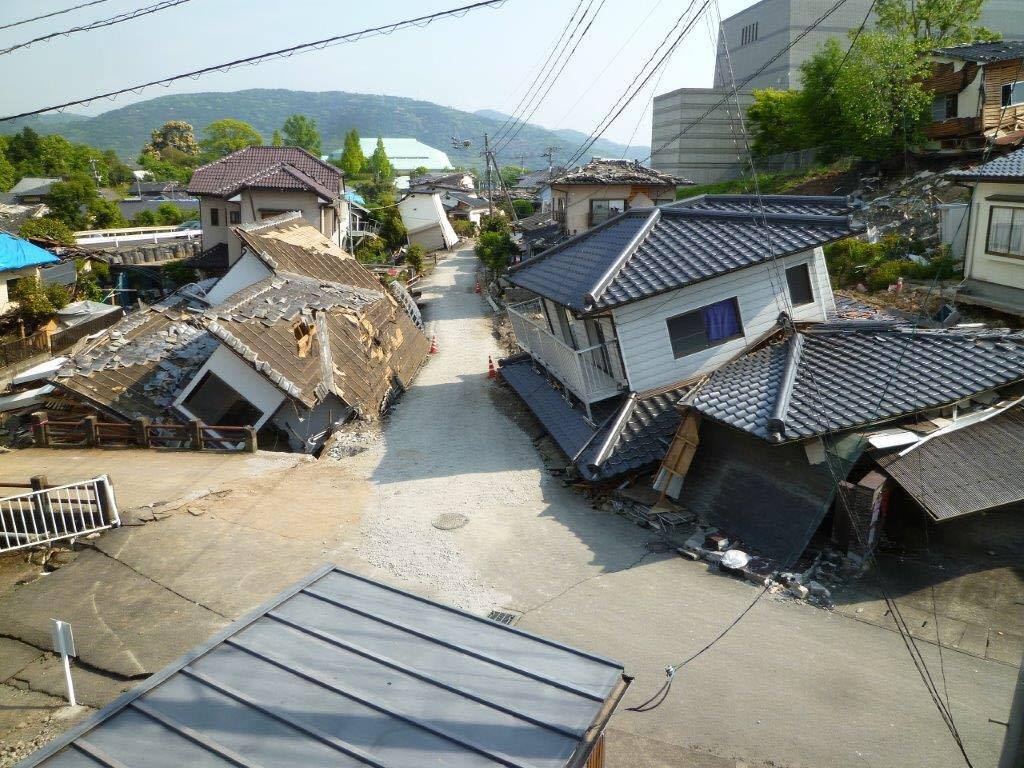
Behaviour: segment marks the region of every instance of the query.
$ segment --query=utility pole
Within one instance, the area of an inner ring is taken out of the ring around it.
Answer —
[[[554,154],[557,148],[553,146],[549,146],[545,148],[545,152],[541,154],[541,157],[546,157],[548,161],[548,173],[550,177],[550,175],[553,168],[553,162]]]
[[[525,169],[526,167],[525,163],[526,159],[526,154],[522,153],[518,156],[520,160],[519,168]]]
[[[98,187],[102,185],[102,179],[99,173],[96,168],[96,160],[91,157],[90,161],[92,172],[93,177]]]
[[[491,156],[489,140],[489,136],[486,132],[484,135],[484,150],[486,174],[486,184],[488,192],[489,215],[493,217],[493,199],[491,181]]]

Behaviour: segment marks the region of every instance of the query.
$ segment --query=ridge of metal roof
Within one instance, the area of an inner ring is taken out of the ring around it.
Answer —
[[[78,764],[82,756],[107,766],[182,765],[203,754],[215,761],[247,766],[259,765],[269,750],[278,762],[312,756],[316,764],[334,764],[343,754],[351,764],[413,767],[431,763],[440,749],[458,765],[500,764],[512,768],[581,766],[629,683],[620,664],[326,564],[236,621],[21,762],[18,767]],[[298,707],[316,700],[315,712]],[[457,709],[461,717],[435,716]],[[369,632],[376,643],[357,642]],[[139,729],[140,715],[153,729]],[[219,707],[217,717],[209,718],[209,707]]]

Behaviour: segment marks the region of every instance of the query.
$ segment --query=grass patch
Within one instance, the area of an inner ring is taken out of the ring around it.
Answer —
[[[677,200],[704,194],[753,194],[759,187],[761,194],[780,194],[817,178],[845,172],[853,166],[854,161],[850,158],[829,164],[813,166],[803,170],[758,174],[756,187],[752,178],[747,176],[727,181],[681,188],[677,192]]]

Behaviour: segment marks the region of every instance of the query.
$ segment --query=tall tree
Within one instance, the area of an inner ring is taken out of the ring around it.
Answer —
[[[165,122],[162,127],[151,132],[151,140],[144,149],[144,154],[153,154],[165,157],[168,150],[173,150],[184,155],[193,156],[198,155],[200,150],[195,138],[193,128],[188,122],[173,120]]]
[[[52,215],[74,230],[84,229],[89,223],[89,209],[99,198],[93,179],[83,173],[76,173],[61,182],[54,183],[44,200]]]
[[[257,146],[263,143],[262,137],[253,126],[246,122],[234,119],[222,119],[213,122],[206,126],[201,146],[203,150],[216,156],[221,157],[249,146]]]
[[[282,127],[282,132],[285,145],[290,146],[300,147],[318,157],[322,154],[322,144],[316,121],[304,115],[296,115],[287,117]]]
[[[386,153],[382,138],[378,137],[375,150],[367,162],[367,167],[374,180],[379,183],[392,181],[394,177],[394,169],[389,160]]]
[[[366,159],[361,149],[359,136],[356,130],[352,129],[345,135],[344,145],[340,165],[346,176],[355,177],[361,173],[366,162]]]
[[[978,25],[985,0],[876,0],[875,11],[878,20],[877,29],[884,33],[913,41],[919,51],[961,44],[981,40],[998,40],[1000,35]]]
[[[283,141],[279,130],[275,129],[272,134],[271,145],[275,147],[283,146]]]

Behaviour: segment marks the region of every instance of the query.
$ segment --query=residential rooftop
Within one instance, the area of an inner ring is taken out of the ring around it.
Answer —
[[[595,158],[582,166],[568,170],[550,179],[550,183],[555,186],[570,185],[641,185],[674,186],[694,183],[680,179],[642,165],[637,161],[631,160]]]
[[[196,169],[188,185],[188,194],[230,197],[246,187],[269,189],[309,190],[330,200],[338,199],[343,178],[339,169],[322,161],[305,150],[295,147],[254,146],[239,150],[211,163]]]
[[[509,281],[581,313],[605,310],[677,289],[854,235],[863,230],[847,217],[766,213],[754,215],[748,211],[667,206],[633,209],[563,243],[510,270]]]
[[[839,196],[767,195],[732,194],[703,194],[663,205],[670,208],[685,208],[697,210],[717,210],[741,212],[756,214],[760,213],[817,216],[844,216],[850,214],[855,207],[849,197]]]
[[[1024,58],[1024,41],[1018,40],[1003,40],[988,42],[974,42],[966,44],[936,49],[931,52],[935,55],[958,59],[983,64]]]
[[[954,170],[946,173],[947,177],[960,181],[1001,181],[1020,182],[1024,181],[1024,147],[1005,155],[996,158],[974,168]]]

